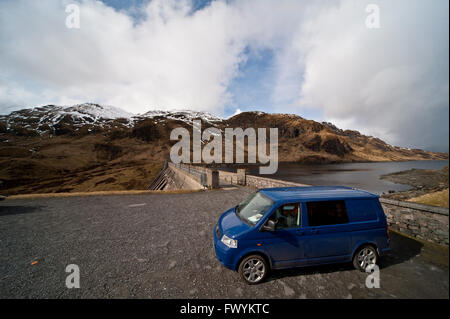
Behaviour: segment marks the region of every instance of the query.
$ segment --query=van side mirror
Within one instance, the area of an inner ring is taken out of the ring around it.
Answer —
[[[269,219],[262,227],[263,232],[264,231],[267,231],[272,232],[270,231],[275,231],[275,223],[274,221]]]

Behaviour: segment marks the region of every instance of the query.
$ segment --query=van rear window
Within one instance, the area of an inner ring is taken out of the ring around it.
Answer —
[[[348,218],[346,206],[343,200],[337,201],[332,201],[310,202],[306,203],[307,209],[308,218],[308,222],[309,226],[314,226],[331,225],[348,223]]]
[[[377,209],[375,203],[373,199],[355,199],[353,200],[347,200],[347,205],[349,217],[350,221],[352,222],[369,221],[377,219]]]

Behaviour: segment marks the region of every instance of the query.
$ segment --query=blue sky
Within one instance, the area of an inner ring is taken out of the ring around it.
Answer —
[[[100,0],[105,4],[117,10],[122,10],[127,11],[128,14],[134,18],[137,23],[142,17],[140,13],[130,9],[142,7],[142,6],[147,4],[151,0]],[[210,4],[212,0],[192,0],[192,11],[193,13],[197,11],[201,10]]]
[[[104,3],[119,10],[126,9],[128,9],[132,7],[140,6],[149,2],[149,0],[102,0]],[[207,6],[211,3],[211,0],[193,0],[193,6],[192,4],[193,11],[201,10],[202,9]]]
[[[271,97],[271,91],[270,87],[274,85],[273,81],[274,73],[273,66],[274,62],[274,58],[272,50],[263,50],[256,52],[251,52],[248,49],[246,50],[248,58],[243,62],[239,64],[238,76],[234,78],[228,88],[233,97],[233,103],[227,108],[228,113],[232,113],[237,109],[244,111],[258,110],[261,111],[270,110],[272,104]]]

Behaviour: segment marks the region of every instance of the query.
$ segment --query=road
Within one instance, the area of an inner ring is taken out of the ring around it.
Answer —
[[[214,256],[212,240],[212,230],[222,212],[244,199],[251,191],[244,188],[181,194],[121,195],[24,199],[9,199],[0,203],[0,298],[449,298],[448,250],[439,250],[398,235],[392,234],[392,252],[381,261],[380,288],[365,288],[366,274],[358,272],[346,264],[295,269],[272,272],[265,283],[255,286],[249,286],[240,281],[238,274],[223,267]],[[68,289],[65,285],[66,276],[65,267],[70,264],[78,265],[81,277],[79,289]]]

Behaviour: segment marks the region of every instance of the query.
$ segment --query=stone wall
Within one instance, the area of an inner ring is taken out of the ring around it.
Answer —
[[[237,173],[219,170],[212,169],[196,165],[185,164],[181,163],[179,164],[169,163],[169,167],[174,167],[180,170],[185,174],[191,175],[193,179],[200,183],[201,183],[201,174],[211,175],[213,171],[217,171],[219,176],[219,181],[226,184],[239,184],[240,179]]]
[[[311,186],[309,185],[296,183],[280,180],[269,178],[262,177],[258,176],[248,175],[246,177],[246,185],[251,187],[258,188],[284,187],[301,186]]]
[[[391,229],[398,231],[419,239],[442,244],[449,245],[449,210],[445,208],[437,207],[409,202],[397,201],[383,198],[379,198],[382,205]]]
[[[179,165],[174,164],[170,162],[169,164],[168,162],[168,169],[172,170],[174,173],[177,180],[177,185],[181,185],[180,188],[185,189],[202,189],[204,188],[201,182],[201,177],[197,174],[193,174],[185,169],[185,168]]]
[[[234,185],[238,184],[239,180],[237,174],[232,172],[223,171],[219,171],[219,179],[222,183],[229,184],[234,184]]]

